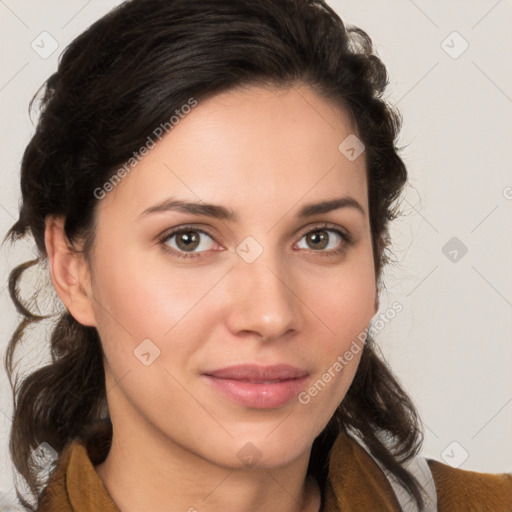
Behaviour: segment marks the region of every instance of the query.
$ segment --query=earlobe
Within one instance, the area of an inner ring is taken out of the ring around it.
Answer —
[[[60,298],[72,316],[81,324],[87,326],[96,326],[92,303],[93,299],[91,286],[89,266],[83,255],[75,250],[68,241],[64,229],[64,217],[48,216],[46,220],[45,231],[45,243],[53,285]]]

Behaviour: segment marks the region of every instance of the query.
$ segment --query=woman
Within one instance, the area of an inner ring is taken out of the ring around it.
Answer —
[[[15,387],[16,401],[10,448],[14,463],[35,496],[33,510],[46,511],[295,511],[384,510],[511,510],[512,475],[483,475],[416,458],[423,438],[414,406],[377,353],[367,327],[378,309],[378,294],[386,256],[388,223],[394,218],[407,171],[394,146],[400,125],[399,114],[381,99],[388,78],[367,34],[356,28],[347,29],[325,2],[301,0],[131,0],[95,23],[65,50],[57,72],[47,80],[41,118],[22,161],[20,218],[7,234],[14,240],[31,232],[64,307],[51,334],[52,363],[28,375]],[[5,357],[9,376],[13,376],[13,353],[28,325],[43,318],[30,312],[19,296],[17,284],[24,270],[37,263],[38,259],[16,267],[10,278],[11,297],[25,318],[14,334]],[[36,477],[47,470],[51,473],[49,483]]]

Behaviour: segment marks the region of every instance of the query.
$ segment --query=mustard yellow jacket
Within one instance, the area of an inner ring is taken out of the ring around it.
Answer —
[[[346,434],[340,434],[335,442],[331,455],[327,485],[324,491],[322,512],[401,512],[399,503],[387,478],[375,461],[356,441]],[[98,454],[102,452],[90,442],[75,440],[64,449],[40,501],[38,512],[119,512],[93,466],[102,461]],[[437,493],[438,512],[512,512],[512,474],[487,474],[453,468],[437,461],[428,459],[428,465],[432,473]]]

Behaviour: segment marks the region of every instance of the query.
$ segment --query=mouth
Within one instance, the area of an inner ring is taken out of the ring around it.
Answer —
[[[280,407],[291,401],[304,387],[309,375],[309,371],[290,365],[279,364],[270,366],[248,365],[239,365],[206,372],[203,376],[213,389],[237,404],[256,409],[271,409]]]

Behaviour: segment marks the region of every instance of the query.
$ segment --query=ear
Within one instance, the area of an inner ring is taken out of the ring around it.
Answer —
[[[64,230],[64,217],[48,216],[45,223],[45,244],[48,257],[52,280],[55,290],[70,313],[80,324],[87,326],[97,326],[92,305],[93,300],[89,265],[82,254],[77,252],[70,244]]]

